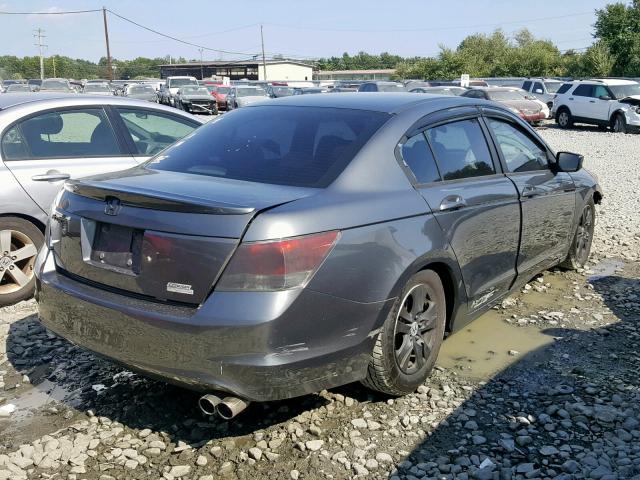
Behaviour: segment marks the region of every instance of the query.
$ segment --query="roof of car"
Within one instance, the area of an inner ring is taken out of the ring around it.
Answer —
[[[398,93],[380,93],[357,92],[347,93],[311,95],[298,95],[275,99],[269,102],[248,106],[253,108],[259,105],[275,105],[309,107],[342,108],[360,110],[366,110],[390,113],[395,113],[408,107],[422,103],[442,101],[446,101],[449,106],[457,106],[473,104],[477,104],[477,99],[473,99],[440,95],[418,94],[406,92]]]
[[[630,85],[638,83],[637,81],[626,79],[599,78],[591,78],[593,79],[576,80],[572,82],[566,82],[569,83],[576,83],[595,84],[615,86],[616,85]]]

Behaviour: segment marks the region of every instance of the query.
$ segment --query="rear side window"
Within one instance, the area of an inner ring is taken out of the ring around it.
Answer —
[[[118,156],[122,154],[114,133],[103,109],[99,108],[89,108],[65,111],[51,112],[31,117],[21,122],[18,127],[22,135],[22,139],[30,152],[30,158],[38,159],[51,158],[76,158],[110,156]]]
[[[266,183],[305,187],[326,187],[340,174],[361,148],[389,117],[387,113],[336,108],[290,107],[265,105],[236,110],[199,128],[186,141],[177,143],[147,163],[148,168]]]
[[[117,110],[121,117],[135,145],[138,155],[149,156],[154,155],[176,141],[184,137],[197,128],[197,124],[192,123],[187,120],[180,117],[161,113],[155,113],[147,110],[137,109],[118,108]]]
[[[531,87],[531,81],[525,81],[522,86],[522,89],[529,91]]]
[[[593,89],[593,85],[582,84],[577,86],[573,92],[573,95],[578,96],[582,96],[587,97],[591,96]]]
[[[29,154],[27,146],[18,127],[14,126],[6,132],[2,139],[2,149],[4,160],[12,160],[25,159],[29,158]]]
[[[427,131],[427,137],[435,155],[439,169],[444,180],[460,179],[494,174],[495,170],[484,134],[477,120],[473,119],[455,122],[435,127]]]
[[[557,94],[563,94],[567,92],[572,86],[572,84],[570,83],[565,83],[557,90]]]
[[[437,168],[436,163],[430,148],[422,132],[410,138],[403,144],[401,149],[403,160],[412,172],[418,183],[428,183],[435,182],[440,180],[440,175]]]

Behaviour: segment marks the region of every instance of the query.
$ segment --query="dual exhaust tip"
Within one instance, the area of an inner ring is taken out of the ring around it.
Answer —
[[[222,399],[214,394],[209,394],[201,396],[198,402],[199,407],[202,412],[207,415],[212,415],[216,414],[224,420],[230,420],[246,409],[250,402],[234,397],[229,396]]]

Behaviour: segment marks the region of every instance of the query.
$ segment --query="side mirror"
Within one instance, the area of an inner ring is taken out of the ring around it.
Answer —
[[[607,95],[603,95],[597,98],[601,99],[599,100],[603,100],[608,101],[613,99],[609,96]]]
[[[584,157],[578,154],[569,152],[558,152],[556,156],[557,164],[557,170],[564,172],[575,172],[579,171],[582,167]]]
[[[543,90],[541,89],[536,89],[535,88],[534,93],[539,94],[543,94]]]

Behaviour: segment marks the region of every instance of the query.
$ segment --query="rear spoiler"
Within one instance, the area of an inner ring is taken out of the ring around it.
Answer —
[[[105,202],[115,198],[120,204],[139,208],[186,213],[226,215],[243,215],[253,213],[256,208],[206,200],[201,198],[171,194],[163,192],[162,194],[150,190],[121,186],[116,188],[102,185],[88,181],[76,181],[72,180],[66,182],[64,186],[65,190],[77,195]]]

